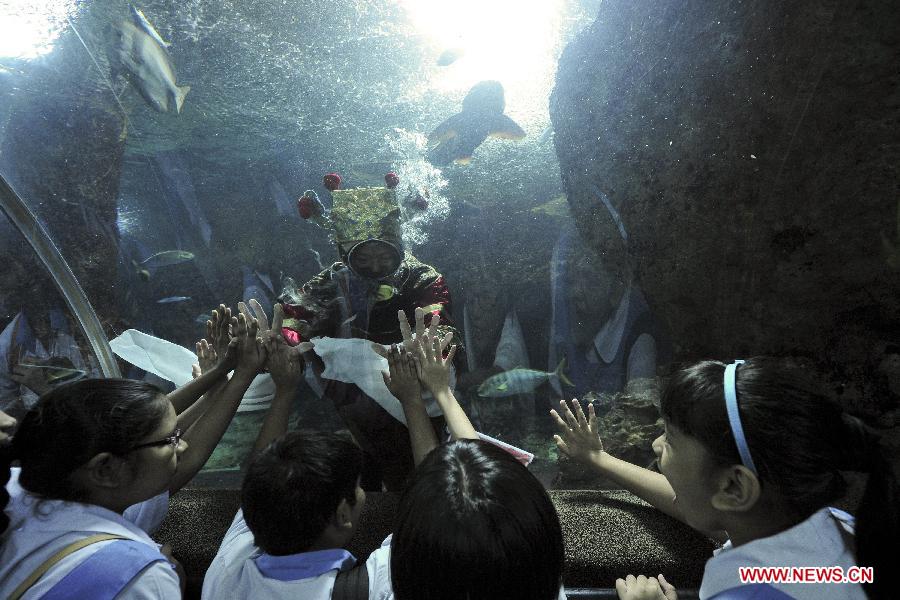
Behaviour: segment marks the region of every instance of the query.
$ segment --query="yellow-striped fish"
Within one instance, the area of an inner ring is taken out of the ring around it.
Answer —
[[[545,382],[556,376],[567,386],[574,386],[563,372],[566,358],[563,358],[556,369],[552,372],[548,372],[530,369],[517,368],[494,375],[483,382],[479,387],[477,392],[480,397],[503,397],[528,393],[532,391]]]

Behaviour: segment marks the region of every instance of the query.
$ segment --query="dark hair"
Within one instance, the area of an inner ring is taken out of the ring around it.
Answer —
[[[421,463],[401,500],[391,546],[391,575],[394,592],[398,600],[474,600],[503,598],[550,600],[559,597],[565,549],[558,515],[544,487],[526,468],[507,452],[489,443],[478,440],[460,440],[434,449]]]
[[[256,545],[270,555],[285,555],[306,551],[326,528],[342,500],[355,505],[356,490],[362,467],[362,452],[348,435],[302,430],[289,433],[274,441],[252,461],[245,476],[242,488],[242,507],[245,521],[254,535]]]
[[[872,567],[883,575],[865,589],[874,598],[886,593],[889,551],[900,533],[898,482],[889,462],[887,450],[876,433],[843,410],[839,403],[825,392],[809,372],[785,359],[754,357],[737,367],[736,388],[740,417],[751,456],[757,469],[762,487],[773,486],[800,521],[843,496],[848,488],[840,470],[870,473],[863,499],[857,511],[856,556],[858,564]],[[728,420],[724,399],[724,363],[703,361],[674,373],[662,393],[661,408],[664,419],[700,442],[723,466],[742,462]]]
[[[23,418],[10,444],[0,450],[0,505],[5,506],[9,499],[4,485],[9,481],[11,464],[18,460],[21,467],[19,482],[25,490],[44,499],[78,501],[83,499],[84,491],[73,485],[70,477],[73,472],[99,453],[106,452],[125,454],[132,444],[148,435],[158,428],[168,409],[168,403],[158,401],[166,398],[156,387],[148,383],[124,379],[85,379],[59,386],[42,396]],[[5,513],[0,513],[0,532],[5,531],[9,521]]]

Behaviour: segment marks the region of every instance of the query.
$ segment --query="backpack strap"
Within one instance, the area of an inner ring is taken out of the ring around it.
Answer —
[[[48,571],[55,565],[63,559],[73,553],[85,547],[101,541],[117,539],[127,539],[122,536],[110,534],[99,534],[83,538],[65,547],[53,555],[42,564],[26,579],[15,589],[8,600],[19,600],[24,593],[29,589]]]
[[[332,600],[367,600],[369,596],[369,583],[367,567],[365,562],[364,562],[355,567],[338,573],[336,577],[334,587],[332,593]]]
[[[131,539],[120,539],[106,545],[83,561],[70,571],[43,596],[41,600],[78,600],[86,598],[93,600],[113,600],[143,571],[153,563],[167,560],[156,547]]]

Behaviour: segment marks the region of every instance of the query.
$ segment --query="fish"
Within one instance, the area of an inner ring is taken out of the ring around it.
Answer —
[[[132,5],[132,13],[136,21],[158,44],[164,48],[168,48],[171,44],[163,40],[160,35],[141,10]]]
[[[529,369],[517,368],[494,375],[483,382],[476,391],[480,397],[503,397],[529,393],[545,382],[557,376],[566,385],[574,387],[570,380],[563,373],[566,358],[562,359],[555,371],[551,372]]]
[[[164,304],[171,303],[175,303],[187,301],[191,300],[191,297],[183,296],[170,296],[172,297],[167,297],[157,300],[157,303]]]
[[[570,216],[569,206],[567,198],[565,195],[560,195],[552,200],[531,209],[530,212],[538,214],[541,214],[552,217],[566,217]]]
[[[29,369],[38,369],[42,370],[45,379],[47,383],[60,383],[66,381],[71,381],[85,377],[87,373],[86,371],[79,369],[51,365],[41,364],[37,364],[19,363],[18,367]]]
[[[358,315],[359,314],[354,314],[354,315],[346,319],[342,322],[340,326],[342,327],[350,324],[354,321],[355,321]]]
[[[196,324],[205,325],[207,321],[211,321],[213,316],[209,313],[205,313],[200,315],[195,319]]]
[[[116,28],[117,40],[111,53],[114,78],[121,71],[151,107],[161,113],[170,112],[173,108],[177,115],[181,112],[185,98],[191,87],[178,85],[174,65],[166,49],[166,44],[146,17],[140,11],[133,7],[131,18],[122,20]]]
[[[448,48],[439,56],[436,62],[437,66],[445,67],[451,65],[463,56],[466,52],[461,48]]]
[[[142,281],[146,282],[150,280],[151,275],[148,269],[142,268],[140,264],[133,260],[131,262],[134,268],[137,275]]]
[[[170,250],[157,253],[141,261],[140,265],[149,268],[156,268],[174,265],[189,261],[194,259],[194,254],[188,251],[176,250]]]
[[[504,113],[505,105],[503,86],[497,81],[481,81],[472,87],[462,102],[462,111],[443,121],[428,137],[428,145],[427,160],[436,166],[444,166],[454,162],[458,164],[467,164],[471,162],[474,151],[488,136],[516,140],[521,139],[526,135],[524,130]]]

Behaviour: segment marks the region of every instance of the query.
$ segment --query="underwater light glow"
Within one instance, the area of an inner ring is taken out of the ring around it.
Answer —
[[[566,4],[566,0],[402,0],[412,22],[431,45],[438,49],[435,58],[444,50],[457,49],[461,51],[460,56],[453,64],[446,67],[441,79],[441,87],[445,89],[468,87],[474,82],[485,79],[499,79],[506,83],[513,84],[542,75],[555,62],[554,49],[559,42],[561,22]]]
[[[0,58],[32,59],[45,54],[52,50],[55,41],[66,26],[66,18],[75,11],[75,0],[14,0],[7,2],[0,2]]]

